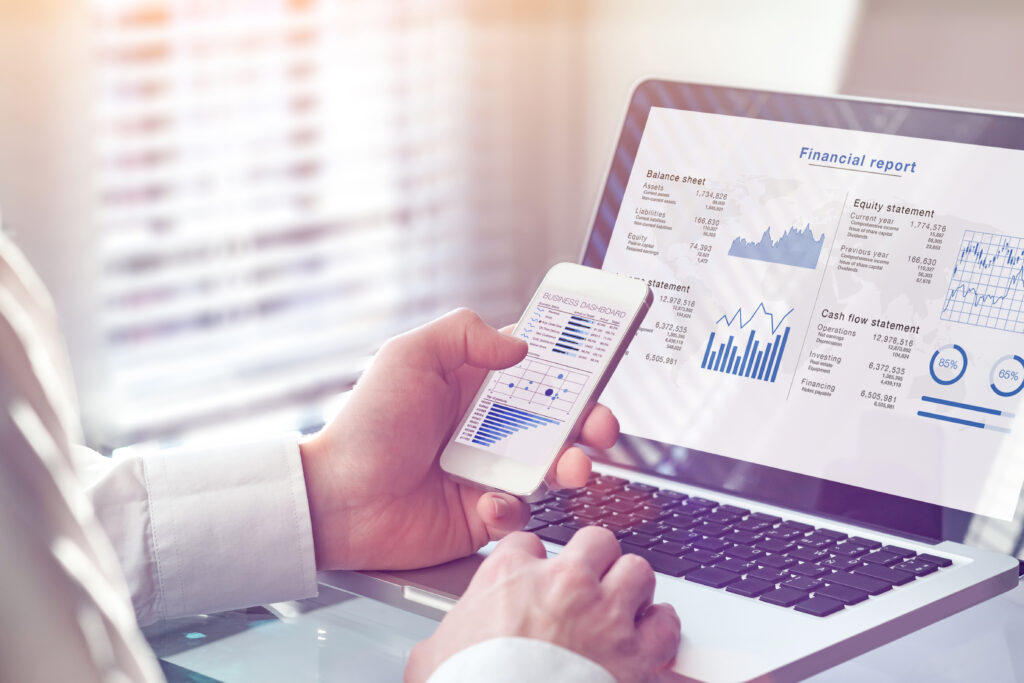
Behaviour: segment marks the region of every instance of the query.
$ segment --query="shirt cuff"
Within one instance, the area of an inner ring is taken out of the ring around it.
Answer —
[[[595,662],[577,653],[545,641],[518,637],[504,637],[483,641],[460,651],[443,662],[428,679],[428,683],[465,683],[479,681],[491,683],[519,683],[523,681],[557,681],[561,683],[616,683],[614,677],[604,668]]]
[[[261,604],[310,597],[317,593],[314,551],[310,515],[297,437],[286,437],[224,447],[180,448],[143,456],[145,484],[148,492],[154,558],[158,590],[156,617],[163,618],[227,610]]]

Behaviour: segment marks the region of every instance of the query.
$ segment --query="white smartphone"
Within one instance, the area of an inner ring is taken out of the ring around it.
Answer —
[[[525,359],[514,367],[489,373],[443,451],[440,462],[443,470],[456,478],[484,488],[505,491],[524,498],[538,490],[558,454],[577,439],[583,418],[595,402],[639,327],[654,298],[645,281],[564,262],[550,268],[512,334],[527,341],[530,348]]]

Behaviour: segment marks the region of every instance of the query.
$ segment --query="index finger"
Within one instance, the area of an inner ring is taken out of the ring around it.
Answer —
[[[587,526],[576,532],[556,559],[561,562],[579,563],[592,571],[600,579],[618,559],[621,555],[621,548],[614,534],[609,530],[602,527],[592,526]]]

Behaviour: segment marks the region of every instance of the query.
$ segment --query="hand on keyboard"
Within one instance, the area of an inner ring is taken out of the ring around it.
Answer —
[[[544,547],[535,535],[516,533],[503,540],[482,564],[464,595],[430,638],[416,646],[410,657],[406,673],[406,682],[424,682],[445,659],[467,647],[496,637],[513,636],[544,640],[577,652],[606,668],[620,683],[640,683],[653,680],[674,659],[680,643],[680,621],[670,605],[651,605],[656,578],[649,565],[636,555],[622,555],[614,535],[605,529],[588,528],[575,535],[559,556],[546,560]]]

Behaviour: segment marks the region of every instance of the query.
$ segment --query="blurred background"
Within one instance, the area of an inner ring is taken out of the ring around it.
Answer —
[[[547,267],[578,257],[633,84],[648,77],[825,94],[840,93],[1024,112],[1024,4],[1006,1],[794,0],[759,3],[734,1],[484,0],[0,0],[0,207],[5,228],[28,255],[55,297],[74,364],[88,442],[104,452],[137,442],[170,443],[212,433],[307,428],[317,425],[385,338],[458,305],[473,306],[495,325],[514,321]]]

